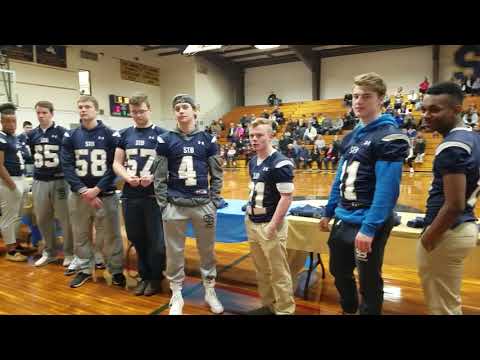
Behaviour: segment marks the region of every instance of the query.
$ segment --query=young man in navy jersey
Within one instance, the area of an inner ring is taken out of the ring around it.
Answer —
[[[287,251],[286,247],[288,228],[285,216],[292,201],[292,194],[294,190],[293,177],[294,164],[286,157],[272,147],[273,131],[270,120],[258,118],[250,126],[250,140],[256,154],[248,163],[251,180],[249,187],[250,191],[246,219],[246,228],[252,256],[256,270],[259,291],[263,307],[249,313],[261,315],[271,314],[280,315],[288,315],[295,313],[295,304],[293,292],[292,278],[287,260]]]
[[[478,232],[474,210],[480,190],[480,136],[469,128],[465,127],[460,116],[462,109],[464,95],[458,85],[446,82],[434,85],[427,90],[422,105],[427,126],[432,130],[439,132],[444,138],[436,150],[433,166],[433,179],[426,205],[425,229],[420,238],[417,249],[417,265],[429,314],[461,315],[461,284],[465,258],[470,254],[477,244]]]
[[[16,108],[13,104],[7,103],[0,106],[1,121],[2,131],[0,131],[0,207],[1,211],[0,220],[0,227],[3,239],[6,245],[7,249],[6,259],[12,261],[27,261],[27,257],[20,252],[21,248],[17,246],[17,242],[16,237],[20,222],[23,200],[28,189],[24,177],[24,163],[21,152],[21,147],[15,135],[17,125],[17,121],[15,112]]]
[[[77,103],[81,120],[81,127],[65,132],[61,155],[62,164],[65,176],[71,188],[71,193],[68,200],[75,246],[75,254],[78,258],[78,273],[69,285],[74,288],[79,287],[92,278],[92,268],[94,264],[94,252],[92,248],[90,232],[91,224],[95,224],[98,236],[100,227],[105,244],[107,259],[107,268],[112,277],[112,283],[121,287],[125,286],[126,280],[123,274],[123,244],[120,232],[119,215],[119,200],[116,194],[115,177],[112,167],[115,151],[120,137],[119,133],[105,126],[102,121],[97,120],[98,102],[93,96],[81,96]]]
[[[64,257],[63,266],[68,267],[73,259],[73,238],[68,210],[68,201],[69,187],[64,178],[64,174],[60,161],[60,152],[64,135],[67,130],[53,122],[54,107],[50,101],[40,101],[35,106],[39,126],[30,132],[26,137],[25,142],[30,148],[34,159],[33,182],[32,191],[35,216],[37,220],[38,226],[46,245],[41,258],[35,262],[35,266],[42,266],[57,261],[56,250],[55,218],[58,218],[63,231],[64,245],[63,243]]]
[[[161,282],[165,268],[165,248],[160,209],[155,199],[153,181],[152,166],[155,158],[159,135],[166,131],[150,122],[151,111],[150,104],[146,95],[141,94],[130,97],[129,102],[130,112],[134,121],[135,125],[120,131],[121,137],[115,153],[113,168],[116,174],[125,180],[122,196],[122,205],[127,236],[135,247],[138,261],[138,269],[141,279],[135,291],[135,295],[150,296],[161,291]]]
[[[182,315],[184,302],[181,291],[185,277],[184,262],[185,232],[189,221],[191,221],[196,235],[196,242],[200,257],[200,269],[205,291],[205,300],[213,313],[222,313],[224,309],[217,297],[214,289],[216,276],[216,262],[214,249],[215,241],[216,212],[221,200],[220,194],[223,183],[223,171],[220,158],[217,154],[216,137],[199,130],[196,121],[196,106],[192,96],[181,94],[174,97],[172,105],[177,121],[177,128],[160,136],[155,167],[154,183],[156,199],[162,211],[164,235],[166,247],[167,267],[166,272],[172,292],[170,303],[170,315]]]
[[[393,225],[393,210],[398,200],[403,161],[407,157],[409,146],[408,136],[404,135],[390,115],[381,115],[382,104],[386,91],[386,86],[382,78],[374,72],[355,76],[353,91],[353,108],[357,117],[361,120],[360,124],[343,139],[340,151],[342,156],[337,168],[337,172],[326,208],[326,216],[320,220],[320,230],[329,231],[330,217],[335,217],[328,242],[330,250],[330,271],[335,279],[335,285],[340,295],[340,303],[344,314],[356,314],[358,309],[361,315],[381,314],[383,302],[383,290],[382,267],[385,246]],[[358,271],[362,299],[359,306],[356,282],[353,271],[356,266]]]

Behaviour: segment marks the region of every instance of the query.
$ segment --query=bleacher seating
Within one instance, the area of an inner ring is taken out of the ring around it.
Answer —
[[[305,114],[308,119],[312,113],[321,113],[325,116],[333,117],[345,115],[346,109],[344,106],[343,99],[331,99],[329,100],[309,101],[294,103],[288,103],[280,105],[280,111],[283,112],[286,119],[299,119]],[[225,126],[225,130],[219,140],[220,145],[227,144],[226,134],[228,131],[230,123],[237,124],[240,118],[245,114],[254,114],[258,117],[265,109],[270,113],[274,108],[263,105],[257,105],[255,106],[238,107],[222,117]],[[426,141],[426,149],[423,163],[414,163],[414,167],[415,171],[422,171],[431,172],[432,170],[435,149],[442,140],[441,135],[435,136],[433,133],[424,133],[424,137]],[[470,96],[465,98],[463,106],[464,110],[468,109],[470,104],[476,104],[477,108],[480,109],[480,96],[470,97]],[[420,120],[421,116],[421,111],[413,111],[412,114],[417,124]],[[324,135],[323,137],[327,145],[333,142],[333,135]],[[284,133],[286,124],[278,128],[277,135],[278,139]],[[245,166],[244,160],[240,159],[237,166]],[[340,140],[347,132],[343,131],[342,135],[338,135]],[[406,164],[403,171],[410,170]],[[306,145],[310,150],[313,145]],[[407,95],[404,99],[407,100]]]

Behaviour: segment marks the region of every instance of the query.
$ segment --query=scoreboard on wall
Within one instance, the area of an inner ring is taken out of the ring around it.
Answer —
[[[130,117],[129,106],[129,98],[127,97],[114,95],[110,95],[109,97],[110,103],[110,110],[111,116],[124,117]]]

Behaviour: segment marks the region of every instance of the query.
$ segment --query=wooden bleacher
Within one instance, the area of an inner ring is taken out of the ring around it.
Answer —
[[[346,109],[344,106],[343,99],[331,99],[329,100],[309,101],[294,103],[288,103],[280,105],[280,111],[284,113],[286,123],[279,127],[277,131],[277,139],[285,132],[286,125],[289,121],[301,119],[304,114],[308,119],[312,113],[320,113],[325,116],[334,117],[345,115]],[[245,114],[249,115],[254,114],[258,117],[265,110],[271,112],[273,107],[262,105],[254,105],[256,106],[237,107],[222,117],[225,126],[225,130],[219,139],[219,144],[223,145],[228,143],[226,136],[228,132],[230,123],[237,124],[240,118]],[[415,171],[431,172],[432,170],[435,149],[442,140],[440,135],[434,137],[434,134],[423,132],[426,143],[426,149],[423,163],[414,163],[414,167]],[[480,110],[480,96],[469,96],[465,98],[463,106],[465,111],[471,104],[475,104]],[[422,115],[421,111],[412,111],[412,115],[418,124]],[[334,135],[324,135],[323,137],[327,145],[333,142]],[[238,160],[238,166],[245,166],[243,158]],[[348,132],[343,131],[342,135],[338,135],[340,140]],[[409,171],[409,167],[405,164],[404,171]],[[307,149],[311,149],[314,145],[307,145]],[[390,101],[394,102],[394,96],[392,96]],[[407,96],[405,96],[403,100],[407,100]]]

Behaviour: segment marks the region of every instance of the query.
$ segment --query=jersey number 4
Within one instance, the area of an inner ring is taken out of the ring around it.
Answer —
[[[103,149],[94,149],[90,151],[89,149],[75,149],[76,163],[76,174],[80,177],[84,177],[88,175],[89,169],[89,163],[86,159],[81,157],[89,157],[90,163],[90,174],[95,177],[102,177],[106,173],[107,169],[107,152]]]
[[[191,156],[184,156],[181,162],[179,167],[178,172],[179,179],[185,179],[185,186],[196,186],[197,184],[196,173],[194,169],[193,162],[193,157]]]

